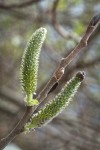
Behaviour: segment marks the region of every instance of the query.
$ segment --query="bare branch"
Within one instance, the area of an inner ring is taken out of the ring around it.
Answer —
[[[76,47],[69,55],[62,59],[58,67],[54,73],[52,77],[44,88],[37,97],[37,98],[39,101],[40,104],[47,96],[50,90],[55,84],[57,82],[61,79],[64,73],[64,70],[68,65],[77,55],[80,51],[82,51],[83,48],[87,46],[87,44],[88,40],[93,32],[96,28],[97,26],[100,22],[100,14],[95,16],[94,16],[90,22],[84,35],[80,42]],[[19,133],[23,132],[23,128],[25,124],[30,118],[31,116],[38,107],[39,106],[35,106],[33,107],[27,107],[27,109],[23,117],[13,130],[11,132],[8,136],[1,140],[0,144],[0,148],[1,150],[11,141],[17,136],[15,135],[21,134]]]
[[[30,1],[23,2],[19,4],[11,4],[7,5],[0,3],[0,8],[5,9],[10,9],[19,8],[23,8],[31,6],[33,3],[37,3],[42,1],[44,0],[28,0]]]
[[[57,32],[64,38],[67,39],[65,38],[70,38],[75,40],[73,41],[79,42],[79,40],[78,36],[75,35],[75,33],[70,32],[64,29],[61,25],[61,23],[60,25],[58,21],[57,20],[57,7],[59,3],[59,0],[55,0],[53,4],[52,11],[51,10],[52,14],[52,23]]]
[[[94,66],[95,65],[100,64],[100,58],[98,58],[94,59],[94,60],[87,63],[82,63],[82,62],[77,64],[76,67],[77,68],[81,69],[85,68],[89,68]]]

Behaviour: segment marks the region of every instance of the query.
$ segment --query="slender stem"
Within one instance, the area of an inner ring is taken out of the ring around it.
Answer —
[[[100,22],[100,14],[99,14],[95,16],[94,16],[90,22],[84,35],[81,41],[80,42],[72,52],[66,57],[62,59],[58,67],[54,73],[52,77],[44,88],[37,97],[36,99],[40,102],[38,103],[40,103],[46,98],[50,90],[56,82],[60,80],[62,77],[64,73],[64,70],[66,67],[76,56],[83,48],[87,46],[87,44],[88,40],[95,29]],[[8,143],[12,141],[17,135],[23,132],[23,128],[25,124],[30,118],[31,116],[38,107],[38,106],[31,107],[27,106],[27,109],[23,117],[13,130],[11,131],[7,137],[3,138],[0,142],[0,150],[4,149]]]
[[[25,113],[23,117],[16,126],[7,136],[8,137],[6,137],[2,139],[1,138],[0,145],[0,150],[4,149],[17,135],[21,133],[24,125],[29,119],[32,113],[32,109],[34,108],[27,106],[26,112]]]

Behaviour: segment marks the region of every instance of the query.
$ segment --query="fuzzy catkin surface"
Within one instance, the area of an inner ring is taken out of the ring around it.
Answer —
[[[34,93],[36,89],[37,83],[38,66],[39,63],[38,62],[41,49],[43,43],[45,39],[46,34],[47,32],[45,28],[41,28],[37,30],[31,37],[27,45],[22,58],[21,69],[21,84],[23,89],[27,94],[27,95],[31,93]]]
[[[36,128],[41,126],[45,124],[50,121],[64,109],[69,103],[70,102],[77,91],[81,83],[81,79],[77,77],[73,77],[65,86],[62,90],[55,98],[56,99],[54,99],[47,104],[46,104],[44,108],[40,110],[37,114],[33,115],[33,116],[30,123],[28,123],[27,127],[30,128]]]

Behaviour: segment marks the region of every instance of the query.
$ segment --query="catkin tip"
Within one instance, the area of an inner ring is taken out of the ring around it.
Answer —
[[[82,81],[85,77],[85,72],[84,71],[80,71],[76,74],[76,78],[77,77]]]
[[[47,33],[47,29],[43,27],[41,27],[36,31],[41,31],[46,34]]]
[[[39,58],[42,45],[46,37],[47,30],[45,28],[41,27],[35,31],[30,38],[28,42],[22,58],[22,60],[20,72],[21,83],[23,90],[28,95],[29,95],[35,92],[37,85],[37,78],[39,63]]]

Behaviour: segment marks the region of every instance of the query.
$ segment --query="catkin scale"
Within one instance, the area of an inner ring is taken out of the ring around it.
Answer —
[[[45,39],[47,31],[45,28],[39,28],[31,37],[27,45],[22,58],[21,68],[20,72],[21,84],[24,91],[26,92],[27,96],[35,92],[37,84],[37,80],[38,66],[39,63],[38,62],[39,57],[42,45]]]
[[[49,122],[50,121],[62,111],[69,103],[77,91],[81,83],[84,78],[84,73],[82,72],[78,72],[75,77],[74,77],[69,81],[58,95],[51,101],[47,104],[46,104],[44,108],[42,109],[37,113],[32,116],[31,121],[32,122],[27,123],[25,127],[25,128],[29,128],[28,129],[40,127],[45,124]]]

